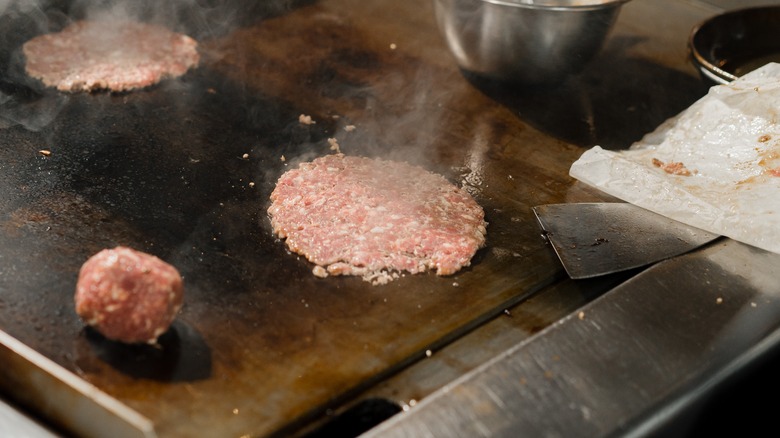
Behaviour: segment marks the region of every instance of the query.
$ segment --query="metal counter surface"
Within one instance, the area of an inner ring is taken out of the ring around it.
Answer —
[[[725,240],[689,254],[661,262],[634,277],[479,368],[434,393],[406,413],[396,416],[365,434],[369,437],[416,437],[533,436],[566,437],[621,436],[681,436],[703,430],[697,423],[727,424],[722,419],[705,417],[704,403],[717,387],[740,373],[742,369],[777,349],[780,333],[780,288],[774,280],[776,267],[780,265],[780,255],[759,250],[730,240]],[[756,431],[768,421],[759,418],[755,424],[743,424],[738,431]],[[750,276],[741,275],[750,266]]]
[[[587,147],[623,148],[703,95],[707,89],[688,62],[685,44],[690,27],[721,9],[714,1],[633,0],[626,5],[602,54],[580,75],[551,90],[523,90],[464,76],[454,65],[436,29],[430,4],[334,0],[305,3],[202,41],[205,63],[182,83],[165,84],[149,93],[71,97],[52,121],[25,118],[32,130],[11,126],[5,131],[22,154],[6,150],[6,165],[22,166],[3,201],[4,281],[0,286],[3,328],[53,362],[150,419],[159,436],[290,435],[312,430],[359,401],[379,397],[409,409],[373,431],[403,436],[452,432],[447,422],[467,417],[486,427],[472,432],[495,436],[521,426],[524,417],[498,416],[516,424],[480,423],[480,415],[497,412],[493,406],[460,404],[461,415],[437,417],[435,412],[474,382],[481,388],[495,387],[495,370],[528,352],[538,358],[513,363],[511,373],[551,357],[550,348],[577,357],[579,346],[552,342],[581,320],[573,317],[580,309],[597,310],[625,296],[617,289],[602,295],[628,277],[620,276],[581,282],[567,281],[552,250],[544,244],[529,207],[542,203],[610,200],[567,176],[568,165]],[[308,265],[291,258],[269,235],[262,213],[266,195],[279,173],[297,160],[323,153],[329,136],[338,137],[345,152],[413,160],[469,186],[489,213],[489,243],[470,269],[449,280],[421,275],[376,290],[355,279],[318,280],[308,277]],[[75,270],[89,253],[116,241],[133,242],[174,259],[195,286],[167,344],[169,354],[118,348],[85,331],[67,308]],[[573,410],[599,427],[584,430],[596,435],[628,430],[659,406],[655,397],[639,399],[626,416],[593,417],[600,407]],[[716,374],[762,340],[765,331],[752,333],[709,367],[692,368],[694,382]],[[619,313],[621,330],[643,329],[641,313]],[[171,186],[174,200],[163,197],[134,198],[135,190],[155,190]],[[549,416],[549,433],[578,423],[566,417]],[[320,124],[307,131],[294,123],[299,113],[311,114]],[[86,116],[101,119],[103,126],[78,128],[68,122]],[[594,337],[589,350],[615,349],[617,340],[601,343]],[[34,274],[17,263],[45,261]],[[35,155],[42,146],[52,147],[53,160]],[[561,385],[551,389],[567,395],[580,388]],[[341,128],[351,122],[359,129],[348,137]],[[668,382],[658,381],[651,393],[664,393]],[[32,250],[15,239],[35,238]],[[149,177],[136,166],[148,166],[158,175]],[[601,403],[620,404],[606,392]],[[198,218],[182,228],[181,217]],[[469,403],[484,401],[483,395],[474,394]],[[511,398],[517,408],[529,400]],[[674,295],[683,309],[686,296]],[[18,299],[27,287],[36,292]],[[192,191],[207,188],[197,200]],[[57,292],[46,304],[47,290]],[[603,322],[618,321],[604,313]],[[61,148],[81,144],[74,152]],[[120,175],[113,187],[110,174]]]

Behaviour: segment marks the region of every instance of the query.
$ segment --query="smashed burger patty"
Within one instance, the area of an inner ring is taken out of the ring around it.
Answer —
[[[70,24],[60,32],[37,36],[24,44],[23,51],[26,58],[26,70],[29,75],[39,79],[46,85],[66,92],[89,91],[105,89],[113,91],[126,91],[147,87],[157,83],[163,79],[181,76],[198,64],[197,42],[188,36],[173,32],[161,26],[131,21],[106,19],[78,21]]]
[[[472,255],[485,244],[486,226],[483,210],[466,191],[453,185],[442,176],[405,163],[334,154],[306,162],[282,175],[271,195],[272,204],[268,210],[274,233],[284,240],[291,251],[302,255],[316,265],[313,270],[315,275],[357,275],[375,284],[387,283],[402,272],[419,273],[432,269],[439,275],[450,275],[469,265]]]

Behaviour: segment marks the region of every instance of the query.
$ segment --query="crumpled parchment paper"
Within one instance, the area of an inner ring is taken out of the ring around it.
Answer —
[[[586,151],[570,168],[570,176],[623,200],[692,226],[715,233],[776,253],[780,253],[780,64],[771,63],[728,84],[712,87],[706,95],[681,113],[665,122],[627,150],[609,151],[596,146]]]

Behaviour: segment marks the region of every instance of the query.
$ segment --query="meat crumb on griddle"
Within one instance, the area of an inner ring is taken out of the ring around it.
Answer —
[[[142,343],[155,344],[159,336],[167,331],[175,318],[183,303],[183,281],[177,269],[155,256],[122,246],[111,249],[104,249],[91,257],[81,266],[76,289],[75,300],[76,312],[87,324],[109,339],[126,343]]]
[[[440,275],[450,275],[469,265],[473,256],[485,243],[486,227],[483,210],[466,191],[453,185],[442,176],[406,163],[337,154],[332,154],[301,164],[280,177],[271,195],[272,203],[268,210],[274,233],[284,240],[291,251],[302,255],[316,265],[312,273],[320,278],[330,275],[356,275],[373,284],[385,284],[405,272],[416,274],[431,270]]]
[[[197,66],[199,59],[196,41],[185,35],[173,32],[162,26],[130,21],[109,19],[79,21],[72,23],[59,32],[41,35],[29,40],[22,46],[26,60],[26,70],[29,75],[41,80],[45,85],[66,92],[91,91],[106,89],[117,92],[143,88],[153,85],[164,79],[182,76],[191,68]]]
[[[303,114],[299,115],[299,123],[306,125],[312,125],[317,123],[313,120],[311,116]]]

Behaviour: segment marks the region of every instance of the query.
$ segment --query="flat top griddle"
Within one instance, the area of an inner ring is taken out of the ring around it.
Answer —
[[[658,53],[631,55],[632,45],[647,35],[631,14],[621,21],[602,58],[611,60],[609,68],[597,60],[590,70],[555,89],[522,90],[466,76],[455,67],[438,34],[430,5],[335,0],[290,4],[257,13],[253,22],[201,34],[202,65],[182,78],[139,92],[64,95],[35,87],[20,76],[11,45],[6,89],[0,144],[0,328],[151,420],[159,436],[283,435],[387,377],[566,276],[540,232],[530,207],[547,203],[607,200],[606,196],[575,183],[566,175],[569,165],[589,145],[621,149],[704,94],[706,87],[696,78],[674,69],[685,62],[674,54],[661,60]],[[486,210],[488,241],[469,267],[453,276],[407,275],[385,286],[372,286],[358,278],[315,278],[308,262],[286,251],[283,243],[272,236],[265,212],[276,178],[299,162],[330,153],[328,138],[337,138],[343,153],[409,161],[465,186]],[[185,304],[172,329],[160,338],[160,348],[119,345],[85,328],[73,310],[72,299],[79,266],[95,251],[121,244],[154,254],[175,265],[185,278]],[[311,115],[316,125],[300,125],[298,115]]]

